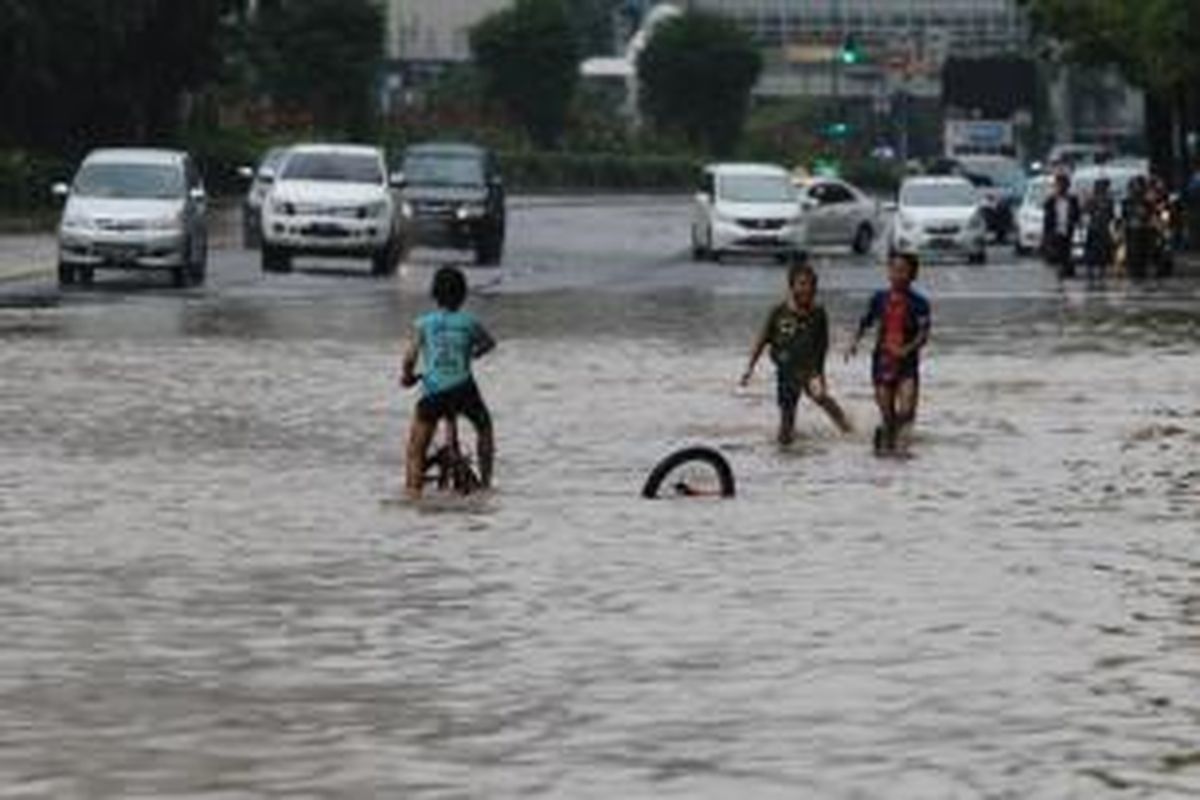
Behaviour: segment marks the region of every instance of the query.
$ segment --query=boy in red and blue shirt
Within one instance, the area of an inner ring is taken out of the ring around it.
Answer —
[[[872,375],[876,400],[881,416],[881,424],[875,433],[876,452],[895,452],[900,434],[908,431],[915,420],[919,398],[919,363],[920,351],[928,341],[931,324],[931,313],[929,301],[910,287],[918,275],[919,263],[915,255],[895,253],[889,261],[888,270],[890,289],[878,291],[873,295],[848,353],[853,356],[861,339],[869,328],[878,325],[878,333],[872,360]]]

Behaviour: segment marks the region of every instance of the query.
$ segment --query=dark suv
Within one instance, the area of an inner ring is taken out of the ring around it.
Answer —
[[[427,143],[410,146],[404,152],[401,169],[405,213],[409,219],[412,245],[473,250],[477,265],[497,265],[501,261],[505,232],[505,194],[495,158],[489,151],[473,145],[446,143]]]

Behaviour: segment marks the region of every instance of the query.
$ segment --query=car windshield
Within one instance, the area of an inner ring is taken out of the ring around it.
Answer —
[[[965,183],[928,183],[910,184],[903,187],[900,196],[900,205],[912,207],[956,207],[977,205],[978,200],[972,185]]]
[[[315,152],[301,152],[293,154],[285,163],[281,178],[289,180],[299,180],[377,184],[383,183],[383,176],[378,157],[366,154],[328,153]]]
[[[482,163],[479,157],[467,154],[435,153],[423,153],[421,154],[409,154],[404,161],[403,170],[406,181],[410,184],[431,186],[480,186],[485,182]]]
[[[177,166],[166,164],[120,163],[108,162],[86,164],[80,170],[74,182],[73,192],[79,196],[121,199],[173,199],[182,197],[186,188],[182,170]]]
[[[796,190],[786,176],[762,175],[728,175],[721,178],[719,191],[721,198],[728,201],[754,203],[783,203],[797,201]]]

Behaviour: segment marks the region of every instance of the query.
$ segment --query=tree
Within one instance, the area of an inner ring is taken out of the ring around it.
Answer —
[[[1151,121],[1149,134],[1159,167],[1178,168],[1182,156],[1182,130],[1200,121],[1200,98],[1194,96],[1192,88],[1200,81],[1200,5],[1194,0],[1140,0],[1136,3],[1125,0],[1021,0],[1029,9],[1036,28],[1061,43],[1065,59],[1079,63],[1116,66],[1130,82],[1146,90],[1150,103]],[[1161,128],[1154,123],[1164,109],[1169,122]]]
[[[254,60],[259,73],[264,93],[282,107],[309,111],[318,126],[356,136],[366,135],[371,125],[374,109],[374,88],[383,57],[384,20],[380,8],[373,0],[294,0],[275,6],[264,6],[253,39],[257,54]]]
[[[719,16],[701,12],[688,12],[661,24],[639,56],[636,65],[640,88],[639,106],[656,128],[665,133],[681,133],[692,146],[702,146],[717,155],[729,154],[737,144],[749,109],[750,93],[762,69],[762,58],[749,36],[733,23]]]
[[[525,130],[534,143],[542,147],[556,147],[561,139],[571,101],[578,83],[579,50],[563,0],[516,0],[514,7],[489,15],[470,30],[470,44],[474,60],[483,76],[486,93],[500,102]]]
[[[157,141],[171,138],[182,123],[183,99],[218,78],[222,64],[219,42],[225,14],[232,7],[229,0],[0,0],[0,106],[0,142],[43,149],[77,150],[99,141]]]

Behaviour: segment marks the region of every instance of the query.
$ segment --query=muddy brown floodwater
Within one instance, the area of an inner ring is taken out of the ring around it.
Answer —
[[[1186,798],[1200,793],[1200,329],[1195,285],[1058,289],[1032,262],[926,269],[936,328],[923,373],[924,400],[911,461],[878,460],[870,455],[871,398],[866,359],[829,361],[829,379],[860,431],[843,438],[809,405],[800,412],[800,443],[783,453],[774,444],[769,368],[746,390],[734,390],[750,338],[782,279],[774,265],[689,265],[681,234],[653,232],[608,252],[591,228],[645,225],[635,210],[546,205],[518,211],[506,268],[472,272],[473,306],[502,341],[477,370],[499,430],[498,491],[484,502],[422,509],[399,504],[400,444],[413,400],[394,386],[398,340],[423,302],[430,265],[417,263],[389,282],[307,272],[261,280],[230,252],[208,291],[100,291],[0,313],[0,797],[35,798],[877,798]],[[643,476],[664,453],[690,442],[719,446],[734,465],[741,491],[736,501],[639,501]],[[819,264],[839,348],[881,270],[833,256]]]

